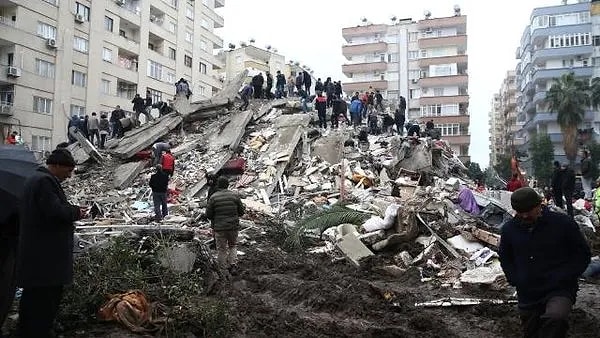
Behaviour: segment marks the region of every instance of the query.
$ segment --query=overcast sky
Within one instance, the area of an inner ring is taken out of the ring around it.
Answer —
[[[315,70],[315,77],[330,77],[347,81],[341,70],[341,65],[347,62],[340,51],[344,42],[341,33],[343,27],[357,26],[363,16],[373,23],[389,23],[392,15],[402,18],[422,19],[424,10],[430,10],[433,17],[444,17],[453,15],[453,8],[457,3],[461,8],[462,14],[467,16],[467,23],[469,66],[469,86],[471,123],[470,127],[471,139],[470,154],[475,162],[486,168],[489,160],[489,129],[488,118],[493,94],[497,92],[507,71],[516,67],[515,51],[519,44],[522,33],[529,20],[533,8],[560,4],[561,0],[422,0],[418,1],[362,0],[305,0],[301,1],[281,0],[225,0],[225,7],[217,10],[225,17],[225,26],[216,31],[224,38],[224,44],[233,43],[239,46],[239,42],[254,38],[258,47],[271,45],[289,60],[297,60]]]

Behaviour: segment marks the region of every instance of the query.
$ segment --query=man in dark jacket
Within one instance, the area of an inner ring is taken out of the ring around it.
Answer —
[[[46,161],[47,167],[40,167],[34,176],[27,179],[25,183],[19,212],[20,222],[17,262],[17,285],[23,288],[19,309],[18,337],[52,337],[53,323],[58,312],[64,285],[71,284],[73,279],[73,222],[82,218],[87,210],[69,203],[60,183],[71,176],[75,166],[75,162],[70,152],[65,149],[55,149]]]
[[[237,260],[237,248],[236,248],[238,233],[240,226],[238,218],[244,214],[245,208],[239,196],[232,191],[228,190],[229,182],[224,176],[217,179],[217,191],[213,193],[209,199],[206,209],[206,217],[211,220],[212,226],[215,236],[216,245],[218,253],[217,258],[219,265],[222,269],[229,269],[230,273],[234,273]]]
[[[302,90],[303,92],[304,77],[302,72],[298,72],[295,79],[296,88],[298,93],[300,93]]]
[[[552,175],[551,184],[552,191],[553,195],[554,204],[559,208],[563,208],[563,203],[562,180],[562,173],[559,161],[554,161],[553,166],[554,166]]]
[[[397,131],[400,135],[401,136],[403,136],[404,132],[405,116],[404,111],[399,110],[401,109],[396,109],[395,111],[394,118]]]
[[[262,98],[263,92],[262,85],[263,87],[264,82],[264,78],[261,72],[257,75],[255,75],[252,79],[251,83],[254,89],[254,98],[257,99]]]
[[[320,93],[319,93],[315,99],[314,107],[317,110],[319,122],[319,127],[324,129],[327,127],[326,118],[327,99]]]
[[[249,84],[246,84],[240,93],[240,96],[243,101],[242,105],[239,108],[240,111],[244,111],[248,108],[249,102],[249,100],[252,96],[253,91],[254,91],[253,87]]]
[[[318,92],[323,92],[324,88],[323,82],[322,82],[321,78],[318,78],[315,84],[315,93],[318,94]]]
[[[112,136],[113,138],[117,137],[119,138],[123,136],[123,128],[120,120],[125,117],[125,113],[118,104],[115,109],[111,112],[110,121],[113,128],[112,132]]]
[[[585,194],[584,198],[587,200],[592,200],[592,192],[593,178],[594,180],[592,169],[593,164],[592,164],[590,155],[588,150],[583,150],[582,153],[581,167],[581,171],[582,179],[581,177],[582,187]]]
[[[517,294],[524,337],[565,337],[568,329],[568,316],[575,301],[578,288],[578,279],[590,262],[590,250],[576,223],[566,215],[550,211],[541,205],[542,199],[532,188],[526,187],[514,191],[511,197],[511,204],[517,216],[503,226],[499,249],[500,261],[508,282],[517,288]]]
[[[266,88],[264,98],[268,99],[272,99],[272,94],[273,80],[274,80],[272,75],[268,70],[266,73]]]
[[[346,120],[347,125],[352,124],[348,116],[348,106],[345,100],[340,97],[336,96],[334,99],[332,109],[332,115],[331,120],[332,128],[337,128],[340,115]]]
[[[136,93],[134,98],[133,98],[131,102],[133,103],[133,110],[135,114],[134,119],[133,117],[134,123],[137,127],[140,123],[139,122],[139,115],[145,112],[145,103],[144,99],[142,99],[140,95]]]
[[[307,71],[303,71],[303,82],[307,95],[311,95],[310,92],[310,88],[312,84],[312,80],[311,76]]]
[[[285,90],[286,80],[284,75],[278,70],[276,74],[276,97],[279,98],[285,96]]]
[[[575,182],[576,178],[573,169],[571,169],[567,163],[563,163],[561,167],[562,192],[566,202],[567,213],[572,217],[574,216],[573,207],[573,196],[575,188]]]
[[[169,177],[163,170],[160,164],[156,166],[156,172],[150,177],[149,185],[152,190],[153,203],[154,207],[156,221],[161,221],[164,217],[168,215],[167,196]]]

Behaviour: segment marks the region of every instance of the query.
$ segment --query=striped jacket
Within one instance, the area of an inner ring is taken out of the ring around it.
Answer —
[[[239,230],[239,217],[244,214],[245,208],[239,196],[230,190],[223,189],[217,191],[209,198],[206,210],[206,217],[212,221],[212,228],[216,231]]]

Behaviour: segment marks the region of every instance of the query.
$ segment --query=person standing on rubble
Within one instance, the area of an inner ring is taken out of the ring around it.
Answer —
[[[149,185],[152,190],[152,195],[155,214],[155,221],[160,222],[164,217],[168,215],[167,194],[168,187],[169,177],[163,170],[162,166],[160,164],[156,166],[156,171],[150,178]]]
[[[554,212],[542,206],[542,199],[531,187],[517,189],[511,196],[511,204],[517,215],[503,226],[499,248],[500,262],[508,282],[517,288],[518,304],[524,337],[566,337],[568,329],[568,317],[575,302],[578,289],[578,279],[590,263],[590,250],[576,222],[571,218],[561,213]]]
[[[96,139],[96,143],[99,145],[100,141],[99,128],[99,120],[97,116],[96,112],[92,112],[91,116],[88,121],[89,135],[89,139],[92,145],[94,145],[94,138]]]
[[[264,98],[269,100],[272,99],[272,92],[273,82],[273,78],[272,74],[268,71],[266,71],[266,88],[264,96]]]
[[[17,257],[17,285],[23,289],[19,307],[19,317],[17,331],[17,337],[53,337],[53,324],[58,312],[64,286],[73,283],[73,266],[74,222],[84,217],[87,213],[87,209],[69,203],[61,186],[62,182],[71,176],[75,166],[75,162],[70,152],[65,149],[55,149],[46,161],[47,167],[39,167],[34,175],[26,180],[19,210],[20,224]]]
[[[325,129],[327,128],[326,114],[327,104],[327,98],[322,95],[322,93],[319,93],[315,99],[314,104],[315,109],[317,110],[319,122],[319,127]]]
[[[252,85],[250,84],[246,84],[240,93],[240,96],[243,101],[243,102],[239,108],[240,111],[244,111],[247,110],[249,104],[249,100],[252,96],[254,89]]]
[[[552,176],[551,183],[552,193],[554,204],[558,207],[562,209],[564,205],[563,203],[562,180],[562,173],[559,161],[554,161],[553,166],[554,166]]]
[[[258,99],[262,98],[263,94],[263,90],[262,87],[264,83],[264,79],[262,73],[259,73],[253,77],[251,83],[254,89],[254,99]]]
[[[287,82],[287,88],[288,94],[287,92],[288,97],[292,97],[294,96],[294,92],[295,84],[294,76],[290,74],[288,77]]]
[[[565,162],[561,165],[561,169],[562,175],[561,174],[562,192],[565,199],[567,214],[574,218],[573,203],[573,196],[575,187],[575,183],[576,179],[574,170],[570,168],[569,164]]]
[[[302,73],[303,72],[298,72],[295,79],[295,83],[298,95],[303,91],[304,77]]]
[[[162,169],[170,178],[173,176],[175,167],[175,158],[172,153],[170,149],[166,149],[162,155],[161,162]]]
[[[280,99],[281,98],[285,96],[285,90],[286,80],[284,75],[278,70],[276,74],[276,98]]]
[[[105,142],[110,130],[109,123],[109,122],[106,115],[102,114],[99,121],[98,125],[100,137],[99,142],[99,146],[100,150],[105,148]]]
[[[135,126],[139,126],[140,122],[139,121],[139,116],[143,113],[145,112],[145,102],[137,92],[131,102],[132,104],[133,102],[133,106],[134,116],[133,121]]]
[[[304,71],[302,72],[303,76],[303,82],[306,93],[306,94],[310,96],[311,95],[310,88],[312,84],[312,80],[311,75],[306,71]]]
[[[162,153],[167,150],[171,149],[172,145],[173,147],[173,142],[156,142],[152,147],[153,165],[158,165],[161,161]]]
[[[125,112],[121,109],[120,105],[117,105],[115,109],[111,113],[110,121],[112,125],[112,138],[119,138],[123,136],[123,128],[121,122],[121,118],[122,120],[125,116]]]
[[[244,214],[245,208],[239,196],[232,191],[228,190],[229,182],[224,176],[217,179],[217,191],[212,194],[208,201],[206,209],[206,217],[211,220],[211,225],[214,233],[217,250],[217,260],[221,269],[228,269],[231,274],[235,274],[236,270],[237,256],[237,238],[240,227],[239,218]]]
[[[395,110],[394,118],[397,131],[400,136],[403,136],[404,132],[405,116],[404,112],[399,109]]]

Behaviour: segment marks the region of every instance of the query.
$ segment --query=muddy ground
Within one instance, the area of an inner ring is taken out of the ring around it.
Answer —
[[[267,336],[288,337],[354,336],[369,337],[516,337],[520,335],[518,315],[514,305],[487,305],[441,308],[415,308],[414,303],[450,296],[463,297],[498,298],[510,296],[512,290],[500,291],[480,289],[474,290],[443,288],[434,282],[422,283],[418,275],[404,276],[397,278],[375,272],[371,269],[358,270],[346,261],[332,262],[331,257],[325,254],[291,254],[283,251],[267,237],[260,237],[254,245],[247,245],[240,248],[245,254],[240,261],[240,274],[233,279],[231,288],[223,293],[231,307],[235,334],[239,337],[263,337]],[[578,300],[570,320],[572,337],[596,337],[600,326],[599,285],[582,283]],[[388,301],[382,295],[386,290],[394,296]]]

